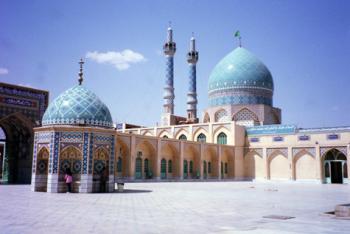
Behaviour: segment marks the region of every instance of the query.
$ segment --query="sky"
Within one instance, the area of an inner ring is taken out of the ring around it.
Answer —
[[[105,1],[75,0],[48,1],[40,0],[0,0],[0,82],[14,83],[50,91],[50,102],[62,92],[78,83],[79,59],[84,57],[84,85],[95,92],[109,108],[114,122],[125,122],[148,126],[154,126],[160,119],[163,102],[162,96],[165,79],[165,59],[162,53],[162,46],[166,39],[166,31],[170,20],[174,33],[174,40],[177,44],[174,75],[175,95],[175,114],[185,116],[188,73],[188,66],[186,59],[190,38],[193,31],[199,53],[197,68],[198,114],[202,117],[202,112],[208,105],[208,79],[213,68],[223,57],[238,46],[233,35],[236,30],[240,31],[242,38],[242,45],[262,60],[272,73],[274,80],[274,106],[282,109],[282,124],[295,124],[301,127],[350,126],[350,114],[350,0],[307,0],[303,1],[271,0],[244,1],[222,0],[181,1],[151,0],[140,1],[126,0]]]

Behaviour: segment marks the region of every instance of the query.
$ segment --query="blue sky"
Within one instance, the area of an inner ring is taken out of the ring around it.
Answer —
[[[204,1],[78,1],[0,0],[0,80],[8,83],[21,84],[50,91],[50,100],[77,83],[78,63],[79,57],[86,57],[88,52],[111,53],[106,55],[117,59],[116,64],[98,63],[92,59],[86,59],[84,71],[85,85],[96,93],[109,107],[114,121],[135,123],[149,126],[159,122],[163,103],[162,99],[165,71],[165,60],[162,54],[162,45],[165,40],[168,21],[172,21],[177,50],[175,57],[175,113],[185,116],[188,68],[185,55],[189,47],[189,39],[194,31],[199,52],[199,61],[197,65],[197,85],[200,115],[202,110],[207,107],[207,82],[211,71],[218,61],[237,46],[233,36],[234,32],[239,29],[241,33],[243,46],[261,59],[269,68],[274,78],[275,87],[274,106],[282,108],[282,122],[286,124],[296,124],[300,127],[317,127],[350,125],[349,85],[350,79],[350,1],[342,0],[316,1],[226,1],[220,0]],[[127,69],[118,59],[125,54],[117,54],[126,50],[130,50],[138,54],[132,54],[135,63],[130,63]]]

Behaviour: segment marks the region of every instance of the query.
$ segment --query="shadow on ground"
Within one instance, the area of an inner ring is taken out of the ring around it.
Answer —
[[[129,189],[124,189],[124,191],[122,192],[116,191],[113,193],[149,193],[153,191],[151,190],[143,190]]]

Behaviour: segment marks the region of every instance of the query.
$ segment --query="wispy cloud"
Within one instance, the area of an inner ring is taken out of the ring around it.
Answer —
[[[0,75],[5,75],[9,73],[8,69],[0,67]]]
[[[101,52],[95,51],[91,52],[87,52],[86,57],[98,63],[101,63],[110,64],[114,66],[119,70],[125,70],[127,69],[133,64],[146,61],[146,58],[141,54],[133,51],[129,49],[126,49],[120,52],[115,51]]]

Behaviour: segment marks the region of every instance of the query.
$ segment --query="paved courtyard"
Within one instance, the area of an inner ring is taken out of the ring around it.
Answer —
[[[130,183],[125,185],[126,193],[94,194],[54,194],[35,192],[31,192],[29,185],[0,185],[0,233],[138,233],[284,233],[350,233],[350,220],[335,219],[322,213],[333,210],[336,204],[350,203],[350,185],[332,185],[277,183],[227,182],[184,182],[182,183]],[[296,218],[285,220],[262,218],[269,215],[275,215],[292,216]]]

